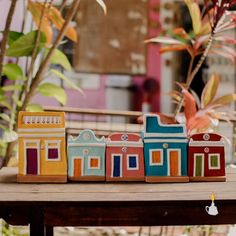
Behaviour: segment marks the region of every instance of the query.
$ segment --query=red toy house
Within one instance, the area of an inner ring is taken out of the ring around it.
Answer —
[[[143,143],[140,135],[136,134],[129,133],[125,134],[121,133],[114,133],[109,136],[107,141],[106,158],[106,181],[144,181],[144,168],[143,147]]]
[[[195,134],[190,137],[188,155],[188,172],[190,181],[226,181],[225,174],[225,139],[221,136],[217,134],[211,133],[201,133],[199,134]]]

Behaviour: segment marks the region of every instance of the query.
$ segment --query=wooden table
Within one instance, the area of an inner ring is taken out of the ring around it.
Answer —
[[[227,169],[227,182],[223,183],[219,182],[209,183],[154,184],[140,183],[81,183],[59,184],[20,184],[16,183],[16,168],[3,168],[0,172],[0,218],[4,218],[9,223],[15,225],[25,225],[30,224],[30,232],[32,236],[53,235],[53,226],[149,226],[172,225],[227,224],[232,224],[236,223],[236,169]],[[215,203],[219,211],[219,215],[215,216],[208,215],[205,210],[205,206],[211,204],[210,196],[213,191],[216,195],[216,199]]]

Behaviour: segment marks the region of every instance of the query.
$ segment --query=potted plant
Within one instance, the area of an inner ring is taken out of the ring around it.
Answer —
[[[56,64],[62,67],[66,70],[72,70],[71,66],[65,54],[57,48],[64,38],[77,42],[77,34],[75,29],[69,25],[79,8],[80,0],[62,1],[61,5],[56,6],[53,1],[38,1],[28,0],[25,12],[25,16],[29,13],[32,17],[35,26],[32,30],[25,32],[25,19],[20,23],[23,29],[19,32],[11,31],[11,25],[14,13],[16,10],[17,0],[12,0],[8,12],[5,27],[2,33],[0,60],[0,151],[0,156],[4,156],[4,164],[6,165],[13,154],[16,139],[17,139],[16,129],[17,121],[17,115],[20,110],[35,111],[41,111],[42,107],[38,104],[30,102],[37,92],[44,96],[53,97],[63,105],[65,105],[67,96],[63,88],[53,83],[44,82],[44,79],[48,76],[55,74],[75,89],[81,90],[64,75],[60,71],[50,68],[50,64]],[[104,10],[106,13],[106,6],[102,0],[96,0]],[[26,62],[25,68],[21,67],[19,62],[22,57]],[[53,37],[53,28],[57,29],[57,35]],[[12,59],[10,63],[6,63],[8,58]],[[63,9],[67,7],[65,15]]]

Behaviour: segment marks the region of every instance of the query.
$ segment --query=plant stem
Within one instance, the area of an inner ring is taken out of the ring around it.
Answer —
[[[55,41],[53,45],[50,49],[46,57],[40,66],[39,69],[36,74],[31,85],[30,91],[28,91],[22,105],[21,110],[25,110],[27,108],[26,107],[36,91],[37,88],[41,82],[43,78],[43,75],[46,69],[50,62],[50,60],[55,50],[58,46],[64,36],[68,26],[73,17],[77,11],[79,6],[80,0],[74,0],[66,16],[64,24]]]
[[[186,89],[190,89],[189,88],[193,80],[201,67],[207,56],[212,45],[214,39],[215,33],[215,31],[214,28],[208,40],[207,45],[202,55],[193,71],[192,71],[189,76],[189,69],[188,74],[186,85]],[[183,106],[184,98],[182,98],[177,107],[175,113],[175,117],[179,114],[182,107]],[[190,65],[191,66],[193,66],[191,62]]]
[[[3,32],[3,37],[1,42],[1,46],[0,61],[0,82],[2,78],[3,61],[5,57],[7,43],[10,30],[10,28],[13,17],[14,12],[16,5],[17,0],[12,0],[11,3],[8,14],[4,31]]]
[[[66,5],[66,0],[63,0],[59,8],[59,11],[62,12],[62,11]]]

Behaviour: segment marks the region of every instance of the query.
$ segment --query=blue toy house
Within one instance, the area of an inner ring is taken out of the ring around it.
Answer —
[[[144,144],[145,169],[146,173],[146,182],[188,182],[189,180],[187,173],[187,146],[188,142],[187,138],[185,125],[181,124],[163,124],[160,119],[158,115],[150,114],[144,116],[144,130],[143,134]]]
[[[106,142],[104,137],[100,139],[96,138],[94,132],[90,130],[83,130],[77,138],[73,138],[72,136],[69,136],[68,141],[68,179],[75,181],[105,181],[105,154]]]

